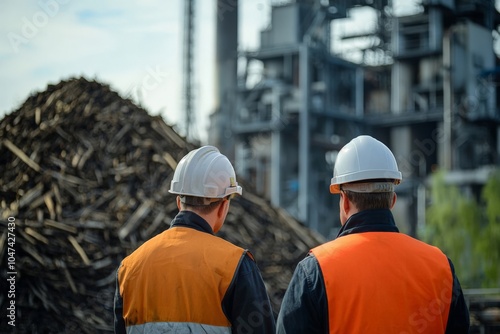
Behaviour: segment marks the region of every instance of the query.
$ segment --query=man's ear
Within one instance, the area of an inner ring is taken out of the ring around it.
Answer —
[[[392,210],[396,203],[397,199],[397,194],[394,192],[393,191],[393,196],[391,205],[390,209]]]
[[[217,216],[225,218],[225,214],[226,215],[229,208],[229,200],[223,199],[218,207],[217,212]]]
[[[179,211],[181,211],[181,205],[180,196],[176,196],[176,203]]]
[[[349,212],[349,211],[351,208],[351,204],[348,199],[347,195],[344,192],[341,197],[341,207],[347,217]]]

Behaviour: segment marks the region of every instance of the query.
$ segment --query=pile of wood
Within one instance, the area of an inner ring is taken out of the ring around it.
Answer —
[[[23,105],[0,122],[0,256],[2,269],[7,267],[8,231],[8,219],[15,219],[16,327],[8,326],[5,321],[1,321],[0,332],[19,333],[95,333],[112,331],[112,302],[115,289],[115,271],[121,260],[146,240],[166,229],[177,212],[174,197],[168,193],[169,185],[178,161],[195,146],[187,142],[159,117],[153,117],[130,101],[122,98],[105,85],[79,78],[48,86],[47,90],[29,97]],[[220,236],[252,251],[256,259],[268,288],[274,310],[278,311],[284,293],[296,264],[310,248],[324,241],[281,211],[273,208],[244,185],[244,196],[233,201],[229,215]],[[2,291],[0,295],[0,307],[4,311],[11,299]]]

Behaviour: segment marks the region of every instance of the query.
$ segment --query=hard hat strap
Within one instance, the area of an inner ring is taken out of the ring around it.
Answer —
[[[352,183],[342,184],[340,187],[341,190],[346,190],[358,193],[377,193],[394,192],[394,183],[390,182],[365,182],[363,183]]]

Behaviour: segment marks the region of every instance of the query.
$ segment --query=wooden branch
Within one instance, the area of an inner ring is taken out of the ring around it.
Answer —
[[[33,229],[29,227],[26,227],[25,230],[26,234],[27,234],[38,240],[47,245],[49,244],[49,243],[48,239]]]
[[[34,161],[31,159],[20,149],[9,140],[5,138],[2,142],[11,152],[21,159],[24,163],[37,172],[41,172],[41,167]]]
[[[142,203],[127,221],[120,229],[118,233],[119,238],[123,240],[133,231],[137,228],[139,224],[146,215],[150,212],[150,208],[153,202],[149,200],[147,200]]]
[[[91,265],[91,262],[84,250],[80,245],[76,239],[71,235],[70,235],[67,237],[70,242],[74,248],[83,260],[84,264],[88,266]]]
[[[76,234],[78,230],[77,229],[76,227],[72,226],[59,222],[47,219],[45,219],[43,223],[44,223],[44,225],[48,227],[52,227],[60,230],[74,234]]]

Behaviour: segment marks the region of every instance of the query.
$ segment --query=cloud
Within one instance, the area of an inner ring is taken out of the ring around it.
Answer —
[[[183,31],[184,0],[83,1],[71,0],[53,0],[19,1],[0,1],[0,116],[19,107],[32,92],[45,90],[48,85],[76,76],[82,76],[109,84],[123,96],[132,98],[153,114],[161,114],[170,123],[182,123],[182,101]],[[194,108],[197,120],[197,130],[205,133],[208,125],[208,114],[214,110],[215,57],[214,50],[215,40],[216,0],[195,1]],[[240,28],[241,47],[255,49],[258,45],[259,32],[268,22],[270,10],[269,0],[240,0]]]
[[[82,75],[108,83],[122,95],[133,94],[132,88],[142,90],[142,102],[146,108],[154,110],[169,109],[179,111],[178,98],[173,94],[181,95],[177,88],[180,80],[181,15],[180,0],[164,2],[160,0],[117,2],[54,0],[41,0],[37,2],[18,2],[10,1],[8,6],[3,2],[0,6],[0,36],[2,40],[0,49],[0,116],[15,109],[35,90],[40,91],[45,89],[47,84],[54,83],[72,76]],[[176,117],[170,115],[171,120],[175,121]]]

